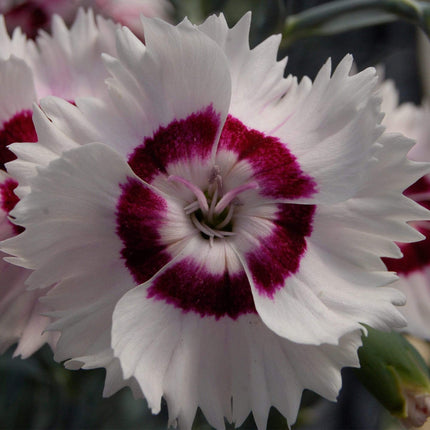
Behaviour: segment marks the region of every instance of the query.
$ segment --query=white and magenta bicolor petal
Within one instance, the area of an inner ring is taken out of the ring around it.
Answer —
[[[15,356],[21,355],[24,359],[30,355],[47,341],[53,348],[57,338],[56,334],[48,333],[42,334],[50,320],[40,314],[47,310],[38,302],[38,298],[46,294],[47,289],[35,291],[26,291],[25,281],[31,272],[27,269],[10,264],[3,260],[6,255],[1,252],[0,269],[1,274],[0,281],[0,352],[4,352],[7,348],[17,342],[17,347],[14,352]],[[7,217],[18,201],[18,197],[14,193],[17,183],[14,179],[5,173],[0,171],[0,239],[4,240],[20,233],[22,228],[12,223]]]
[[[26,0],[18,2],[11,0],[3,0],[0,6],[0,13],[5,16],[7,25],[9,29],[21,28],[29,37],[35,38],[40,30],[48,28],[53,14],[57,14],[61,16],[66,20],[70,22],[74,16],[76,9],[80,2],[79,1],[57,0]]]
[[[430,260],[429,256],[430,240],[429,221],[414,222],[414,227],[424,236],[424,240],[416,243],[398,243],[402,254],[402,259],[385,258],[384,261],[388,269],[397,273],[400,279],[394,284],[406,296],[407,300],[406,304],[401,310],[408,323],[405,329],[408,333],[424,339],[430,339],[430,333],[429,329],[430,317]],[[406,190],[407,195],[414,199],[421,205],[426,208],[430,208],[430,203],[429,196],[430,186],[427,175]]]
[[[140,15],[151,17],[157,17],[168,20],[172,10],[172,6],[168,0],[61,0],[22,0],[18,2],[13,0],[3,0],[0,4],[0,13],[4,15],[6,19],[6,23],[9,29],[20,28],[26,33],[28,37],[35,38],[40,34],[41,30],[47,30],[55,19],[55,16],[60,16],[67,25],[71,24],[75,18],[77,9],[80,7],[92,8],[96,13],[104,16],[130,28],[143,38],[143,32],[140,23]]]
[[[24,146],[37,141],[37,134],[32,121],[33,112],[42,97],[53,95],[63,98],[64,105],[74,103],[80,96],[103,96],[106,92],[104,81],[108,74],[103,64],[101,56],[102,52],[112,54],[116,52],[115,41],[116,25],[99,17],[95,19],[93,13],[80,10],[76,20],[69,31],[58,16],[53,19],[53,36],[43,32],[35,43],[22,41],[22,49],[15,49],[15,34],[11,41],[7,34],[0,31],[0,43],[9,44],[13,55],[1,60],[0,67],[3,85],[1,89],[0,118],[1,125],[0,136],[0,168],[5,169],[4,164],[15,157],[7,146],[15,142],[25,142]],[[28,178],[21,174],[15,178],[24,185]],[[57,154],[69,148],[65,136],[65,145],[57,150]],[[19,146],[12,151],[29,152]],[[41,159],[47,159],[42,154]],[[9,171],[14,176],[15,172]]]
[[[398,243],[403,256],[401,259],[386,258],[384,261],[388,269],[398,273],[399,279],[394,285],[405,294],[407,301],[405,306],[401,310],[407,320],[408,324],[405,330],[414,335],[426,339],[430,339],[430,279],[429,275],[430,265],[430,225],[428,221],[413,222],[414,227],[426,238],[418,243]],[[430,115],[429,107],[426,102],[421,106],[416,106],[410,103],[399,104],[397,91],[392,81],[383,81],[380,86],[380,90],[386,115],[383,122],[388,132],[404,134],[410,138],[415,139],[417,143],[407,154],[410,159],[423,162],[430,161],[430,131],[428,119]],[[425,175],[405,190],[405,195],[412,199],[425,208],[430,209],[430,182],[429,175]]]
[[[144,19],[145,46],[127,29],[118,30],[117,56],[104,56],[111,77],[107,82],[110,98],[79,98],[74,105],[50,96],[35,112],[35,124],[43,157],[30,145],[15,146],[18,159],[7,165],[20,175],[22,199],[10,214],[25,232],[2,243],[2,249],[12,255],[8,261],[34,270],[27,282],[32,290],[55,285],[42,299],[53,321],[49,329],[61,332],[56,351],[57,360],[68,360],[69,368],[106,366],[110,392],[126,383],[138,389],[156,413],[163,395],[168,403],[170,422],[190,429],[198,406],[213,427],[224,428],[224,418],[239,425],[251,411],[260,429],[264,428],[271,405],[277,407],[293,425],[303,389],[311,389],[334,401],[340,386],[340,370],[344,365],[356,366],[362,323],[384,330],[405,324],[396,306],[404,302],[401,293],[385,285],[396,278],[386,271],[380,257],[400,256],[394,241],[412,241],[423,237],[406,222],[428,218],[428,212],[401,193],[428,168],[405,160],[412,142],[400,136],[383,135],[374,69],[352,75],[349,55],[333,71],[327,62],[314,82],[283,77],[284,62],[275,60],[278,40],[274,37],[252,50],[248,46],[249,16],[230,30],[222,17],[212,17],[199,28],[185,21],[175,27],[161,21]]]
[[[197,408],[200,407],[211,425],[218,429],[224,428],[224,418],[240,427],[251,411],[259,429],[265,429],[270,407],[275,406],[287,419],[290,424],[295,422],[302,391],[306,387],[331,400],[335,400],[341,385],[339,367],[358,365],[356,350],[361,345],[360,332],[351,333],[340,340],[338,346],[316,346],[296,344],[278,336],[264,325],[257,315],[250,313],[234,319],[227,317],[201,317],[192,312],[184,312],[164,302],[145,297],[147,285],[143,284],[125,294],[115,309],[112,336],[115,353],[120,359],[125,377],[134,376],[144,393],[153,412],[159,412],[163,395],[167,401],[169,408],[169,424],[178,423],[180,428],[191,428]]]
[[[15,142],[37,142],[37,136],[32,120],[32,113],[33,103],[37,101],[32,72],[30,68],[24,60],[13,56],[7,60],[0,60],[0,74],[2,77],[2,84],[0,92],[0,169],[5,170],[5,163],[6,163],[16,158],[12,152],[8,149],[9,145]]]
[[[4,210],[5,226],[12,225],[6,218],[12,208],[8,202],[15,201],[28,192],[29,179],[36,174],[36,166],[46,165],[65,150],[76,146],[76,142],[52,128],[47,128],[45,122],[49,121],[38,105],[40,98],[52,93],[64,98],[62,107],[74,107],[72,102],[83,95],[100,95],[107,92],[103,80],[108,76],[101,57],[102,52],[115,53],[115,25],[101,18],[95,19],[93,13],[81,10],[70,31],[59,17],[54,18],[52,36],[42,33],[36,43],[27,41],[17,29],[11,40],[7,34],[2,21],[0,25],[0,45],[2,49],[0,64],[2,83],[0,91],[0,169],[5,176],[6,164],[20,156],[8,171],[11,176],[1,185]],[[19,340],[16,355],[28,356],[34,352],[47,340],[53,346],[56,334],[42,334],[49,322],[49,318],[39,315],[47,310],[38,299],[47,293],[52,285],[47,284],[44,290],[28,292],[24,282],[31,272],[25,269],[16,267],[2,260],[0,293],[1,301],[0,337],[2,349]],[[34,124],[38,124],[38,129],[42,138],[55,143],[50,147],[37,145],[38,137]],[[23,229],[15,227],[4,239],[18,234]],[[47,133],[51,139],[45,139]],[[13,190],[9,185],[13,183]]]
[[[27,59],[31,53],[33,49],[35,49],[33,41],[29,41],[26,37],[22,32],[20,27],[17,27],[13,30],[12,37],[10,37],[7,30],[4,16],[0,15],[0,59],[8,59],[12,55],[16,56],[20,58]]]
[[[117,301],[126,291],[134,286],[133,279],[121,260],[122,243],[116,232],[116,207],[122,191],[121,186],[136,178],[129,167],[114,153],[97,151],[99,145],[95,144],[70,150],[67,157],[52,162],[48,168],[55,180],[48,182],[39,175],[32,184],[32,191],[16,209],[31,222],[20,236],[11,239],[13,243],[28,242],[27,253],[21,255],[20,264],[29,268],[38,266],[40,270],[34,271],[26,282],[31,290],[56,285],[43,300],[48,309],[52,309],[51,317],[55,317],[55,322],[50,329],[63,331],[55,354],[60,361],[71,357],[90,367],[99,358],[96,353],[102,351],[110,352],[109,318]],[[81,199],[74,216],[67,210],[72,194]],[[67,240],[49,233],[61,226]],[[93,212],[85,215],[78,208],[84,204]],[[41,206],[53,211],[48,217],[40,210]],[[64,189],[62,200],[57,194],[59,189]],[[68,268],[62,265],[63,260],[70,262]],[[98,226],[94,229],[94,219],[98,219]],[[93,179],[95,174],[100,177],[95,183]],[[92,165],[94,161],[99,167],[99,171]],[[87,181],[93,182],[94,187],[89,187]],[[80,171],[73,171],[76,166],[80,166]],[[85,244],[81,242],[81,237],[86,237]],[[40,228],[40,236],[34,232]],[[103,184],[103,191],[97,188]],[[108,164],[111,169],[104,169]],[[83,149],[83,157],[79,157]]]

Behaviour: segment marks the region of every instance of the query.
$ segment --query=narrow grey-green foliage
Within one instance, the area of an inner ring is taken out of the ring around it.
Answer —
[[[398,20],[404,20],[418,26],[428,35],[430,34],[430,5],[427,1],[405,0],[337,0],[314,7],[297,14],[288,16],[285,22],[283,32],[284,44],[291,44],[296,40],[304,37],[330,35],[367,26],[386,23]]]

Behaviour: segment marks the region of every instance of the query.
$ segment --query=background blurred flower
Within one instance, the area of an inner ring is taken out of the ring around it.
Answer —
[[[36,143],[38,139],[32,120],[33,105],[37,106],[41,97],[52,94],[63,97],[70,102],[83,95],[101,95],[106,92],[103,81],[107,76],[101,57],[102,52],[115,53],[114,33],[116,28],[114,24],[98,17],[96,21],[92,12],[85,13],[82,9],[69,31],[60,17],[53,18],[53,35],[44,34],[39,37],[36,43],[27,40],[17,31],[10,39],[3,25],[0,29],[0,46],[4,46],[3,57],[0,61],[0,74],[2,81],[0,92],[0,227],[1,240],[11,237],[23,230],[11,224],[8,215],[19,199],[15,192],[21,195],[25,192],[25,184],[21,184],[21,194],[17,188],[18,184],[11,171],[6,172],[5,164],[17,157],[6,147],[15,142],[24,142],[21,147],[22,163],[15,163],[15,169],[27,171],[29,162],[25,155],[25,145],[35,146],[37,153],[44,151]],[[27,357],[36,351],[46,340],[53,346],[58,335],[52,333],[43,333],[49,321],[48,317],[40,315],[46,310],[39,300],[40,296],[46,294],[46,290],[26,291],[25,281],[31,272],[26,269],[16,267],[3,260],[3,253],[0,265],[0,351],[6,350],[9,346],[18,341],[18,345],[15,354]],[[63,138],[57,135],[58,140]]]
[[[143,38],[143,33],[140,18],[141,15],[148,17],[157,17],[166,20],[170,20],[173,9],[172,4],[167,0],[101,0],[85,1],[84,2],[88,7],[92,7],[98,13],[128,27],[138,36]]]
[[[140,15],[151,17],[157,17],[168,20],[173,8],[168,0],[48,0],[0,0],[0,14],[5,15],[8,31],[12,32],[15,28],[20,27],[28,37],[35,38],[38,34],[39,30],[47,30],[50,28],[52,19],[54,15],[59,15],[67,24],[71,24],[74,20],[79,7],[92,8],[95,13],[102,15],[124,25],[128,26],[142,37],[140,22]]]
[[[400,259],[384,259],[388,269],[397,272],[400,278],[395,284],[407,296],[407,304],[400,309],[408,321],[407,331],[415,336],[430,340],[430,223],[426,221],[412,223],[427,239],[413,244],[398,244],[404,256]],[[386,81],[381,84],[380,92],[383,99],[383,109],[386,114],[383,123],[387,128],[387,132],[396,133],[401,133],[417,142],[408,154],[409,159],[420,161],[430,161],[430,109],[425,102],[421,107],[408,102],[399,105],[397,92],[392,81]],[[426,175],[406,190],[405,194],[426,208],[430,208],[430,176]]]
[[[5,16],[9,33],[19,26],[30,38],[35,38],[41,29],[49,29],[52,17],[55,14],[60,15],[66,22],[71,22],[73,19],[80,2],[80,0],[0,0],[0,13]]]
[[[12,265],[3,260],[4,255],[2,252],[0,264],[1,277],[0,286],[0,352],[2,353],[11,345],[18,342],[14,355],[20,355],[25,359],[47,342],[53,347],[58,336],[54,333],[43,333],[49,322],[48,317],[40,315],[44,310],[43,306],[38,302],[38,298],[45,293],[44,289],[30,292],[25,291],[25,280],[30,273],[28,270]],[[0,170],[0,236],[2,240],[9,238],[23,231],[7,219],[9,213],[13,208],[18,200],[13,191],[18,183],[5,172]]]

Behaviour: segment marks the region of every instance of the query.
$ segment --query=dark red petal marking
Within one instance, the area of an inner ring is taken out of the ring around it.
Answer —
[[[298,271],[300,261],[306,250],[306,237],[310,235],[312,231],[312,221],[315,210],[315,205],[304,205],[284,204],[279,206],[279,210],[276,218],[274,222],[275,227],[271,235],[261,240],[258,248],[247,253],[245,257],[255,285],[261,295],[265,295],[272,298],[276,291],[284,286],[286,278]]]
[[[217,318],[228,316],[234,319],[243,314],[256,312],[249,283],[244,271],[234,274],[225,273],[216,275],[210,273],[192,259],[188,258],[175,264],[156,278],[148,291],[148,296],[163,300],[187,312],[192,311],[202,316],[213,316]]]
[[[124,243],[124,247],[121,252],[128,268],[137,284],[143,283],[150,278],[170,260],[170,256],[166,251],[166,246],[162,243],[158,229],[163,225],[167,208],[166,201],[135,179],[130,179],[127,183],[122,185],[122,193],[117,206],[117,233]]]
[[[50,21],[50,15],[41,7],[40,2],[26,1],[13,7],[9,7],[5,14],[5,20],[10,34],[15,28],[20,27],[26,33],[28,37],[33,38],[37,36],[39,30],[47,27]]]
[[[229,116],[225,124],[220,138],[219,149],[224,149],[236,152],[239,160],[245,160],[252,166],[254,174],[253,180],[257,180],[261,188],[259,192],[268,197],[289,199],[312,196],[316,191],[316,184],[312,178],[303,173],[295,157],[278,138],[267,136],[257,130],[249,129],[237,119]]]
[[[14,192],[15,188],[18,186],[18,182],[11,178],[0,184],[1,209],[8,215],[14,208],[19,201],[18,196]],[[15,234],[21,233],[25,229],[23,227],[16,225],[8,221],[14,230]]]
[[[417,227],[415,228],[427,237],[423,240],[415,243],[400,243],[398,244],[404,256],[400,259],[388,258],[382,258],[388,270],[393,271],[405,276],[417,271],[423,270],[425,267],[430,265],[430,222],[424,222],[429,228]],[[430,182],[427,176],[420,179],[408,188],[404,193],[404,194],[413,199],[414,195],[424,193],[430,193]],[[420,200],[419,203],[426,208],[430,210],[430,200]]]
[[[148,297],[163,300],[187,312],[194,312],[202,316],[229,317],[234,319],[243,314],[256,312],[251,289],[245,272],[212,274],[206,270],[205,265],[189,256],[169,267],[156,276],[148,290]],[[163,242],[159,231],[166,219],[167,204],[164,200],[136,180],[130,180],[123,188],[117,211],[118,233],[124,244],[122,255],[137,284],[145,282],[167,264],[171,258]],[[277,198],[292,198],[308,197],[316,192],[316,185],[312,178],[303,173],[295,158],[277,138],[269,137],[255,130],[249,129],[236,119],[229,117],[222,132],[219,149],[236,152],[238,160],[247,160],[253,171],[252,181],[258,181],[262,195]],[[283,286],[286,278],[298,270],[301,258],[306,250],[306,237],[311,234],[315,207],[310,205],[280,204],[274,221],[274,229],[269,236],[260,240],[260,245],[245,256],[254,281],[260,293],[270,297]],[[136,174],[149,183],[159,174],[166,174],[170,163],[182,162],[192,164],[209,158],[220,124],[220,119],[211,106],[182,120],[174,121],[166,127],[161,127],[152,138],[148,138],[129,156],[129,163]]]
[[[429,230],[420,228],[416,228],[427,237],[422,241],[410,244],[398,244],[403,254],[403,257],[399,259],[389,258],[382,258],[389,271],[394,271],[402,275],[408,275],[414,272],[422,270],[430,264],[430,237]]]
[[[424,176],[417,181],[405,190],[404,194],[409,197],[413,199],[415,194],[428,193],[430,192],[430,181],[428,177]],[[426,201],[424,205],[427,208],[426,204],[429,205],[430,201]]]
[[[169,164],[173,162],[191,160],[196,158],[205,159],[209,157],[220,125],[220,117],[211,106],[199,112],[194,113],[185,119],[173,121],[167,127],[162,127],[154,133],[153,137],[145,139],[143,143],[138,147],[134,151],[129,157],[129,164],[135,173],[145,181],[149,182],[156,176],[161,173],[166,173]]]
[[[0,131],[0,168],[5,170],[4,164],[17,158],[6,146],[15,142],[37,142],[37,136],[32,119],[32,111],[28,110],[24,110],[15,114],[13,117],[3,124],[2,128]]]

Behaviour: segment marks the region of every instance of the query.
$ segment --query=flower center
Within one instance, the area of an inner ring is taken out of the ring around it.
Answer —
[[[205,191],[204,191],[191,182],[179,176],[173,175],[169,176],[168,180],[177,182],[188,188],[194,194],[195,199],[184,207],[185,213],[190,216],[190,220],[200,233],[202,237],[210,241],[211,247],[215,238],[224,238],[235,235],[233,229],[233,225],[235,208],[242,204],[238,196],[245,191],[258,188],[258,184],[255,182],[246,183],[224,193],[223,186],[223,181],[218,166],[214,166],[208,182],[210,183]]]

